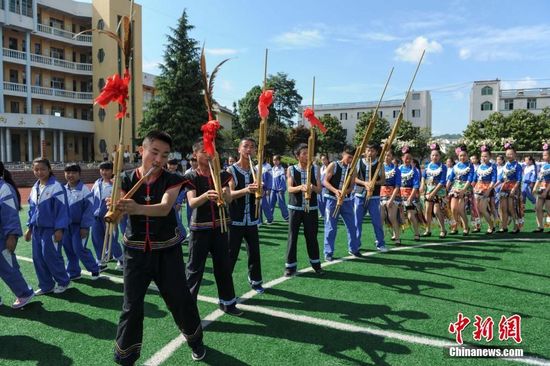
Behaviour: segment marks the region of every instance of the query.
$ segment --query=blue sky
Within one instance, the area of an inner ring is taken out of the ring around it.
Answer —
[[[395,72],[385,99],[403,98],[421,49],[427,48],[427,56],[414,85],[415,90],[432,89],[434,134],[462,132],[468,122],[471,81],[499,78],[505,82],[504,88],[550,86],[550,1],[421,1],[299,0],[261,1],[237,0],[136,0],[143,6],[143,45],[144,71],[157,73],[170,27],[174,27],[183,10],[187,9],[190,23],[196,26],[191,35],[200,42],[206,41],[208,64],[212,65],[227,57],[234,58],[221,69],[214,97],[229,107],[253,86],[262,82],[264,49],[270,49],[269,73],[284,72],[297,81],[297,87],[306,104],[311,102],[311,79],[317,76],[316,103],[356,102],[378,99],[389,70],[395,65]]]

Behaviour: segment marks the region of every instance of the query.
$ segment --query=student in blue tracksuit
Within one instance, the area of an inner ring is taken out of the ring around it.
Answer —
[[[190,228],[192,213],[193,209],[190,206],[187,200],[187,196],[185,194],[186,208],[186,214],[187,222],[188,226],[186,227]],[[198,166],[198,164],[197,159],[193,157],[190,161],[191,167],[184,172],[184,176],[196,170]],[[187,239],[188,241],[190,232],[189,233],[188,231],[186,241]]]
[[[181,209],[185,199],[186,193],[185,189],[182,187],[177,197],[176,201],[174,205],[174,209],[176,214],[177,225],[184,238],[187,238],[187,233],[183,225],[182,218],[182,211]],[[182,175],[181,171],[181,167],[180,163],[178,159],[169,159],[167,165],[167,170],[174,174]]]
[[[385,244],[383,228],[380,207],[380,193],[381,187],[385,182],[385,177],[384,170],[380,168],[378,177],[373,177],[379,163],[378,156],[380,146],[377,144],[370,144],[366,146],[365,157],[360,159],[357,166],[357,176],[355,180],[355,197],[354,201],[355,217],[355,223],[357,231],[357,238],[361,244],[363,218],[368,210],[375,235],[375,243],[377,250],[383,252],[387,251]],[[367,198],[367,190],[372,184],[372,196]]]
[[[319,212],[319,216],[320,218],[324,218],[325,209],[326,205],[326,201],[323,194],[327,193],[325,187],[324,189],[323,181],[326,174],[326,170],[330,162],[327,155],[323,154],[320,158],[321,162],[320,171],[320,178],[322,189],[322,190],[321,194],[317,195],[318,200]]]
[[[5,169],[3,163],[0,161],[0,277],[5,282],[16,297],[16,301],[12,304],[12,308],[20,308],[24,306],[31,300],[34,295],[33,289],[26,282],[21,273],[19,265],[16,258],[15,252],[18,238],[23,234],[19,217],[20,205],[20,195],[9,171]],[[3,303],[0,298],[0,305]]]
[[[49,160],[42,158],[38,158],[33,161],[33,171],[37,181],[32,188],[29,199],[28,229],[25,234],[25,241],[32,241],[33,262],[38,279],[39,288],[34,294],[41,295],[53,292],[62,293],[67,289],[70,283],[70,279],[65,267],[61,251],[63,236],[67,234],[70,222],[66,190],[56,179],[53,175]]]
[[[95,219],[92,228],[92,241],[98,261],[101,261],[104,244],[106,225],[104,218],[108,210],[107,206],[106,199],[110,198],[113,187],[112,179],[113,175],[113,164],[110,162],[102,162],[99,167],[101,178],[97,179],[92,188],[94,217]],[[123,269],[123,255],[122,250],[118,242],[118,228],[114,228],[111,251],[112,255],[117,261],[117,269]]]
[[[87,247],[89,233],[90,229],[94,222],[93,209],[93,197],[91,192],[87,186],[80,180],[81,169],[78,164],[70,164],[65,167],[65,178],[67,181],[65,188],[67,192],[70,220],[70,226],[63,238],[63,245],[67,258],[67,271],[72,281],[81,278],[81,269],[79,263],[80,260],[86,269],[91,272],[93,281],[99,277],[99,266],[92,253]]]
[[[280,155],[273,155],[273,166],[271,170],[272,182],[270,199],[271,217],[273,217],[274,212],[276,204],[278,204],[281,214],[284,220],[288,221],[289,214],[285,198],[287,188],[286,175],[285,168],[281,164],[281,159]]]
[[[532,193],[532,190],[537,180],[538,171],[537,166],[532,156],[527,156],[523,165],[523,179],[521,192],[523,201],[524,203],[528,199],[532,204],[536,204],[536,199]]]
[[[272,182],[271,166],[268,162],[264,162],[262,169],[263,196],[261,202],[261,212],[265,217],[267,225],[271,225],[273,221],[273,213],[271,210],[271,205],[270,200],[271,196]]]
[[[327,190],[325,196],[326,200],[325,219],[324,244],[324,252],[325,260],[331,262],[333,258],[338,219],[341,215],[347,230],[348,242],[348,250],[350,254],[360,258],[361,256],[359,249],[360,243],[357,237],[357,230],[355,225],[355,221],[353,201],[351,194],[353,190],[353,184],[350,184],[345,193],[341,191],[345,179],[348,174],[352,174],[351,182],[354,182],[356,172],[354,168],[350,166],[355,152],[352,146],[346,145],[340,161],[333,162],[328,166],[324,180],[324,185]],[[343,195],[343,202],[339,210],[337,217],[333,217],[337,204],[337,199]]]
[[[545,227],[548,222],[548,218],[550,218],[550,144],[544,142],[542,149],[543,149],[543,153],[542,157],[543,163],[540,168],[535,186],[533,188],[533,193],[536,194],[537,198],[535,209],[536,215],[537,229],[533,230],[534,233],[538,233],[543,232]],[[546,217],[544,211],[546,208]]]

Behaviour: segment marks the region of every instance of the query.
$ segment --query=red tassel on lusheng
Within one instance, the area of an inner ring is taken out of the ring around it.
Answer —
[[[215,154],[215,140],[218,128],[220,130],[220,125],[219,121],[215,120],[211,120],[201,126],[201,130],[203,133],[203,141],[205,152],[213,158]]]
[[[258,107],[259,114],[261,118],[267,118],[269,114],[269,107],[273,102],[273,90],[266,90],[261,93],[261,94],[259,98]]]
[[[104,109],[110,102],[117,102],[121,106],[121,110],[114,116],[118,119],[126,117],[127,111],[128,89],[130,81],[130,75],[127,69],[124,71],[124,77],[121,78],[119,74],[115,74],[107,78],[106,83],[98,97],[95,99],[95,103],[99,104]]]
[[[315,126],[319,128],[319,129],[322,133],[326,133],[327,129],[322,123],[315,115],[313,110],[310,108],[306,108],[304,111],[304,117],[310,122],[311,126]]]

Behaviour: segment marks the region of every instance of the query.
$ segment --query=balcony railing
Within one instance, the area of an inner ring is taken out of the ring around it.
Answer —
[[[70,99],[76,101],[83,101],[88,102],[93,100],[93,93],[89,92],[78,92],[70,91],[62,89],[48,88],[39,86],[31,86],[31,92],[33,96],[48,96],[53,97]],[[11,92],[23,93],[27,93],[27,86],[23,84],[8,82],[4,82],[4,91]]]
[[[31,62],[37,63],[43,65],[54,66],[69,70],[77,71],[90,72],[92,71],[92,64],[84,63],[78,63],[55,58],[36,54],[31,54]],[[3,53],[4,57],[11,58],[19,60],[26,60],[26,54],[23,52],[6,48],[4,48]]]
[[[76,34],[65,30],[38,23],[37,26],[37,30],[40,32],[68,39],[75,40],[80,42],[91,43],[92,41],[92,35],[80,35],[76,36]]]
[[[27,86],[24,84],[15,83],[9,82],[4,82],[4,90],[7,91],[17,92],[22,93],[26,93],[27,91]]]

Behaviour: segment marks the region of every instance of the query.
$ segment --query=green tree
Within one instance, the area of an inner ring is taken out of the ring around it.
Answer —
[[[412,151],[416,158],[421,159],[428,157],[430,150],[428,144],[431,138],[431,134],[428,129],[422,128],[415,126],[409,121],[403,120],[400,125],[397,134],[396,140],[407,141],[412,141],[413,145]]]
[[[197,41],[190,37],[189,33],[194,27],[189,23],[185,9],[176,28],[171,28],[171,34],[167,36],[168,42],[163,57],[164,63],[160,65],[161,74],[156,80],[156,94],[145,113],[143,121],[139,127],[139,135],[143,136],[152,130],[159,129],[167,132],[172,136],[175,150],[190,151],[193,143],[200,135],[200,126],[208,120],[202,92],[203,88],[200,75],[199,58],[199,50]]]
[[[275,91],[275,98],[273,103],[273,107],[276,113],[275,118],[276,116],[277,123],[291,127],[294,123],[293,119],[297,113],[302,100],[301,96],[296,89],[296,80],[288,78],[288,74],[279,72],[277,74],[268,76],[267,86]]]
[[[302,125],[290,129],[288,133],[288,138],[287,142],[291,152],[296,148],[301,142],[307,144],[310,134],[310,129]],[[316,133],[316,147],[318,147],[318,143],[319,139]]]
[[[254,86],[247,92],[243,98],[238,101],[239,121],[240,128],[244,135],[250,135],[259,127],[260,119],[258,111],[258,99],[262,91],[261,86]],[[269,123],[274,121],[272,107],[270,107],[270,115],[267,122]]]
[[[283,154],[288,150],[287,141],[287,130],[285,127],[279,126],[275,124],[268,124],[267,135],[267,143],[265,146],[265,154],[264,158],[270,161],[270,157],[275,154]],[[259,130],[260,129],[256,129],[253,134],[254,139],[258,142]]]
[[[327,129],[327,132],[324,134],[317,129],[318,145],[318,150],[324,153],[341,153],[346,143],[346,132],[343,128],[340,120],[335,117],[331,116],[324,116],[319,119]]]
[[[375,143],[380,144],[382,140],[387,138],[390,133],[390,125],[388,121],[384,118],[377,118],[377,119],[373,133],[370,139],[369,143]],[[356,126],[355,131],[354,142],[355,146],[359,146],[362,141],[371,118],[374,112],[370,110],[370,112],[362,114]]]

